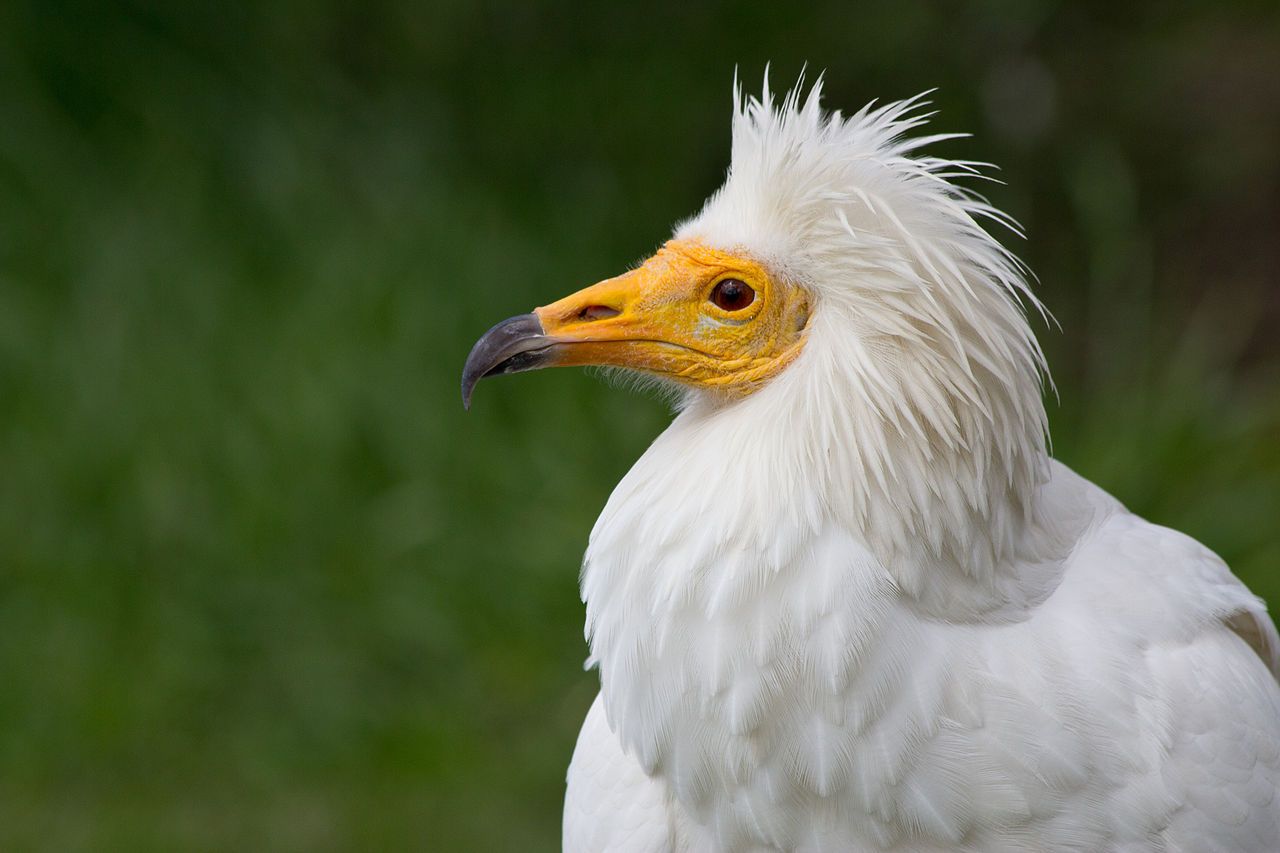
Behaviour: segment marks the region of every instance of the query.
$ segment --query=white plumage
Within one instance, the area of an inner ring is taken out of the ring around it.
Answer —
[[[775,278],[797,284],[813,300],[800,356],[752,393],[731,396],[695,388],[686,392],[679,415],[617,487],[591,534],[582,579],[590,647],[603,687],[584,724],[569,772],[563,828],[566,851],[1280,851],[1280,692],[1274,675],[1280,642],[1263,606],[1210,551],[1180,533],[1148,523],[1048,456],[1042,398],[1043,358],[1021,307],[1039,308],[1016,261],[979,223],[1008,219],[953,181],[975,173],[976,165],[920,154],[936,137],[908,137],[924,120],[914,99],[843,117],[820,111],[820,84],[775,106],[766,86],[762,99],[737,99],[730,174],[699,215],[677,227],[676,240],[751,256]]]

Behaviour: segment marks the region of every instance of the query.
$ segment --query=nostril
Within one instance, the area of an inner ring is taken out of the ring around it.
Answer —
[[[585,321],[592,321],[608,319],[619,315],[620,311],[610,307],[602,305],[590,305],[583,309],[578,314],[578,319]]]

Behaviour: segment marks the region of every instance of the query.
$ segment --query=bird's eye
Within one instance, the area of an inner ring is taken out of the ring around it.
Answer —
[[[710,295],[710,301],[718,307],[727,312],[734,312],[742,310],[751,305],[755,298],[755,291],[743,281],[731,278],[722,280],[715,286]]]

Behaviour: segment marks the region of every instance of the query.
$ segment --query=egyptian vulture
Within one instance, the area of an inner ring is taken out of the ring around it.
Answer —
[[[923,153],[940,135],[911,135],[927,121],[919,98],[861,110],[848,118],[820,107],[821,83],[775,102],[767,82],[759,99],[735,93],[731,166],[723,186],[644,265],[496,326],[477,342],[463,370],[464,401],[482,377],[555,365],[601,365],[639,372],[679,388],[678,415],[617,486],[590,535],[581,577],[590,650],[602,687],[584,722],[568,773],[562,840],[566,851],[1280,851],[1280,698],[1277,633],[1262,603],[1204,545],[1146,520],[1049,456],[1042,394],[1046,364],[1023,309],[1041,310],[1020,263],[983,224],[1012,222],[962,184],[978,165]]]

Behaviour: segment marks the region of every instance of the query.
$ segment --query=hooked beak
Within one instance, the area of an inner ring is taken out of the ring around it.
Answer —
[[[464,366],[461,387],[464,407],[468,408],[474,387],[482,378],[554,366],[605,365],[639,368],[654,367],[656,362],[640,353],[646,343],[653,347],[652,337],[637,317],[625,313],[628,306],[635,306],[642,287],[650,278],[642,269],[587,287],[548,306],[537,308],[533,313],[516,316],[497,324],[482,336],[473,347]]]
[[[461,390],[464,408],[469,409],[472,393],[479,380],[487,377],[536,369],[550,364],[554,356],[555,343],[545,335],[541,321],[536,314],[530,313],[513,317],[496,324],[476,342],[467,358],[462,375]]]

